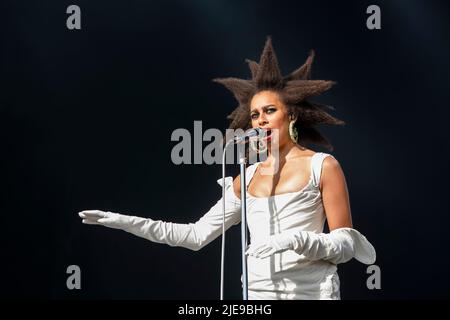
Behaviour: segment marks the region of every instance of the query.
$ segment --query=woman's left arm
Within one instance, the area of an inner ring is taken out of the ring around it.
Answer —
[[[332,157],[328,157],[324,159],[319,187],[322,193],[322,199],[328,222],[330,233],[317,233],[309,231],[288,230],[278,234],[271,235],[269,241],[262,243],[252,244],[246,254],[259,258],[266,258],[274,254],[288,250],[293,250],[311,260],[326,260],[335,264],[347,262],[354,257],[359,261],[366,264],[371,264],[375,262],[376,256],[375,250],[368,240],[360,233],[352,227],[352,222],[347,188],[343,172],[337,160]]]
[[[321,177],[319,186],[322,196],[322,200],[328,223],[329,229],[331,231],[336,229],[345,227],[352,228],[352,222],[349,196],[345,177],[342,169],[338,161],[334,157],[328,156],[323,161]]]

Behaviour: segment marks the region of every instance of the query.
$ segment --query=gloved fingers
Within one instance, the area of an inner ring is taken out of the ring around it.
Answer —
[[[83,219],[82,222],[84,224],[95,225],[99,225],[101,224],[94,220],[84,219]]]
[[[113,217],[104,217],[106,218],[101,218],[96,221],[100,224],[106,225],[107,226],[112,225],[117,222],[117,219]]]
[[[255,251],[251,253],[252,256],[256,258],[263,259],[268,257],[274,254],[275,253],[275,249],[272,247],[266,244],[265,244],[262,246],[258,247]]]
[[[79,217],[83,219],[92,221],[96,221],[101,218],[97,217],[94,217],[88,216],[82,213],[79,213]]]
[[[108,216],[107,212],[102,211],[98,210],[85,210],[78,213],[81,218],[95,219],[104,218]]]
[[[262,244],[257,244],[251,247],[251,248],[248,253],[250,255],[255,257],[259,257],[259,256],[268,252],[272,250],[272,247],[264,243]]]
[[[263,243],[258,243],[260,244],[256,244],[250,245],[246,252],[247,255],[253,255],[267,245]]]
[[[257,258],[261,258],[269,256],[272,254],[273,254],[274,250],[273,248],[269,246],[265,246],[256,252],[255,255]]]
[[[256,257],[260,259],[264,259],[269,257],[273,255],[275,253],[275,249],[274,251],[272,248],[266,251],[261,253],[257,256]]]
[[[271,247],[273,247],[276,252],[280,252],[285,251],[290,249],[289,244],[285,239],[280,239],[274,238],[269,242]]]
[[[102,211],[98,210],[85,210],[78,213],[78,215],[83,219],[82,222],[83,224],[96,225],[106,225],[105,222],[110,222],[106,219],[111,219],[111,215],[107,212]]]
[[[264,259],[271,256],[275,253],[276,253],[276,247],[275,249],[272,245],[265,243],[261,243],[259,244],[255,244],[250,246],[248,250],[246,251],[246,255],[249,255],[255,257],[255,258]]]

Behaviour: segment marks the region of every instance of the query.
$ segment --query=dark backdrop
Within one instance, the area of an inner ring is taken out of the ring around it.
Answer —
[[[210,79],[228,76],[249,77],[245,58],[258,59],[267,35],[271,35],[284,74],[303,64],[310,49],[317,50],[312,78],[337,80],[338,85],[316,100],[336,107],[333,115],[347,122],[347,126],[321,128],[336,147],[332,153],[340,162],[346,175],[355,227],[364,233],[377,249],[377,264],[381,270],[381,291],[366,288],[366,266],[354,261],[340,266],[342,297],[346,299],[436,298],[449,297],[450,279],[445,275],[449,266],[447,233],[450,220],[447,206],[449,139],[447,120],[449,113],[449,6],[443,1],[174,1],[129,0],[125,1],[9,1],[2,3],[2,17],[0,121],[1,149],[1,264],[0,295],[7,297],[82,298],[219,299],[220,238],[198,252],[151,243],[121,231],[82,225],[76,213],[83,209],[99,209],[183,223],[194,222],[220,198],[220,187],[215,183],[222,173],[219,165],[174,165],[171,161],[171,132],[177,128],[185,128],[192,132],[195,119],[203,121],[203,128],[227,128],[226,116],[236,105],[232,95]],[[226,297],[240,299],[240,227],[233,227],[227,234]],[[80,5],[82,14],[82,29],[71,31],[66,28],[66,8],[71,4]],[[82,269],[82,290],[66,289],[66,267],[74,263]],[[371,31],[366,28],[366,9],[372,3],[381,7],[382,29]],[[315,151],[328,151],[311,144]],[[230,166],[229,173],[235,174],[237,168]]]

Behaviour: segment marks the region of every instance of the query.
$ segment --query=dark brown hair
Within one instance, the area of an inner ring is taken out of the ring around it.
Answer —
[[[325,110],[334,110],[333,107],[312,102],[307,100],[324,92],[331,88],[336,82],[324,80],[310,80],[311,69],[315,54],[313,49],[303,65],[285,77],[282,76],[270,37],[267,38],[259,63],[246,59],[251,72],[251,79],[225,78],[214,79],[213,81],[220,83],[230,90],[240,104],[227,118],[231,120],[229,128],[246,130],[251,127],[250,108],[250,101],[255,94],[264,90],[276,91],[288,109],[289,114],[298,117],[295,125],[299,133],[299,139],[302,144],[309,142],[324,146],[332,152],[334,146],[319,132],[315,126],[321,124],[342,125],[346,123],[332,116]]]

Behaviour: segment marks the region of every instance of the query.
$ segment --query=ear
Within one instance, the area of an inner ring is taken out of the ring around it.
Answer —
[[[289,121],[297,121],[298,115],[296,112],[292,111],[291,110],[288,114]]]

